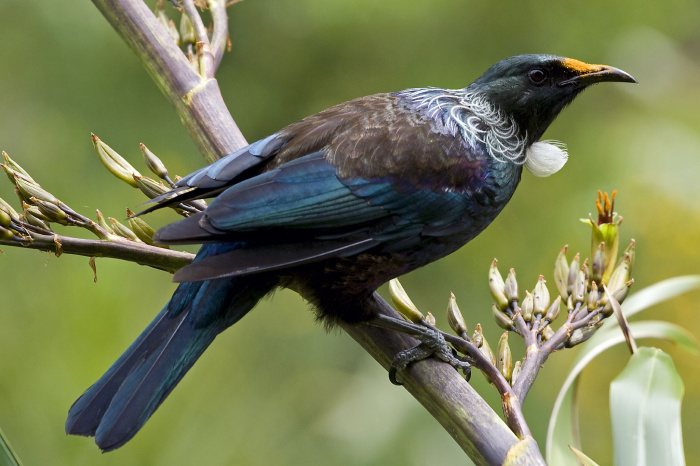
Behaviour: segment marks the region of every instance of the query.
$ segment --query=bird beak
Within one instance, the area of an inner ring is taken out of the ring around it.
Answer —
[[[636,79],[629,74],[617,68],[605,65],[592,65],[570,59],[565,59],[565,65],[577,75],[567,80],[559,82],[559,86],[574,85],[582,85],[586,86],[601,82],[622,82],[637,83]]]

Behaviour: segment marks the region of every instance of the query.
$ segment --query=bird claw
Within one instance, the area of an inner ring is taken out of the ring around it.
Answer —
[[[413,335],[421,342],[413,347],[402,351],[396,354],[392,361],[389,371],[389,378],[392,384],[397,385],[404,385],[396,379],[397,372],[405,370],[412,363],[426,359],[432,355],[449,364],[457,370],[462,370],[468,382],[471,375],[471,365],[455,356],[454,350],[448,345],[445,339],[439,331],[429,328],[425,328],[425,331],[420,335]]]

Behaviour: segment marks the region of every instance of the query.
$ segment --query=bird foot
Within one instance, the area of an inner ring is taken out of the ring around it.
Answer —
[[[397,331],[411,336],[419,341],[418,345],[399,352],[393,359],[389,371],[389,379],[393,385],[402,385],[397,378],[397,374],[405,369],[412,363],[426,359],[433,356],[449,364],[457,370],[461,370],[468,382],[471,375],[471,364],[456,356],[456,352],[446,341],[440,330],[431,326],[413,323],[383,315],[380,315],[368,323],[372,325]]]
[[[412,335],[419,338],[420,343],[413,347],[402,351],[395,355],[389,370],[389,378],[392,384],[397,385],[403,385],[396,378],[397,373],[404,370],[412,363],[426,359],[432,355],[449,364],[457,370],[461,370],[468,381],[471,375],[471,365],[455,356],[454,351],[447,343],[439,331],[426,327],[422,336]]]

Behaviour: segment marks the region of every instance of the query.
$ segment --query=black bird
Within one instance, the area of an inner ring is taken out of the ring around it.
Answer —
[[[182,179],[155,207],[160,207],[198,198],[216,197],[206,210],[158,230],[155,240],[165,244],[204,243],[193,263],[177,272],[174,280],[182,282],[158,316],[105,374],[80,397],[70,409],[65,431],[70,434],[94,436],[98,446],[106,451],[118,448],[134,436],[218,334],[242,318],[261,298],[279,286],[293,289],[314,305],[319,316],[328,326],[338,321],[355,322],[372,319],[373,315],[356,311],[382,283],[443,257],[460,248],[487,227],[510,200],[519,182],[524,164],[540,177],[561,169],[567,154],[559,147],[539,140],[560,111],[588,86],[600,82],[636,82],[632,76],[618,69],[551,55],[520,55],[498,62],[465,89],[422,88],[369,96],[346,102],[301,120]]]

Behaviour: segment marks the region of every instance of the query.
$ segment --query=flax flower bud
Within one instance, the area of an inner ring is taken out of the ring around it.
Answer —
[[[134,178],[134,176],[141,176],[139,172],[132,167],[128,162],[109,146],[98,137],[92,133],[92,141],[99,158],[105,167],[116,177],[136,188],[139,187]]]
[[[512,330],[513,322],[502,310],[501,311],[495,303],[492,307],[493,316],[498,326],[506,330]]]
[[[605,271],[606,265],[605,247],[605,243],[601,242],[596,250],[595,250],[593,258],[591,280],[596,282],[601,283],[602,278]]]
[[[526,322],[530,322],[532,318],[533,314],[534,300],[532,294],[526,290],[524,299],[521,305],[521,314],[523,318]]]
[[[557,297],[547,311],[544,318],[551,322],[555,320],[558,316],[560,312],[561,296],[557,296]]]
[[[567,289],[568,293],[572,293],[574,285],[578,277],[578,273],[580,268],[580,255],[581,254],[577,253],[570,264],[568,277],[567,282]]]
[[[13,240],[15,235],[13,231],[4,227],[0,227],[0,240],[5,241],[11,241]]]
[[[504,291],[509,303],[515,301],[517,302],[519,300],[518,291],[518,286],[515,273],[515,269],[511,268],[507,277],[506,278],[504,286]]]
[[[573,286],[572,295],[574,303],[583,303],[587,287],[587,283],[585,273],[583,270],[578,270],[576,276]]]
[[[146,164],[150,171],[160,178],[165,180],[168,175],[168,170],[159,158],[142,143],[141,142],[140,146]]]
[[[124,225],[119,222],[114,218],[110,217],[109,219],[112,225],[112,229],[116,235],[120,236],[129,240],[136,242],[142,242],[136,235],[134,232]]]
[[[140,217],[134,217],[134,213],[128,208],[126,210],[128,222],[130,228],[140,240],[147,244],[151,245],[155,245],[153,241],[153,235],[155,234],[155,230],[149,225]]]
[[[548,290],[545,284],[545,281],[542,275],[540,275],[537,283],[533,291],[533,311],[535,315],[542,315],[549,306],[550,302],[550,295]]]
[[[483,336],[482,329],[480,324],[477,324],[475,328],[474,332],[472,336],[472,341],[474,345],[478,348],[480,348],[483,344]]]
[[[514,364],[511,376],[511,385],[515,385],[520,374],[521,370],[522,363],[518,360]]]
[[[508,307],[509,303],[505,293],[505,284],[501,275],[497,267],[497,260],[494,259],[489,269],[489,287],[498,307],[502,310],[506,309]]]
[[[508,341],[509,332],[504,332],[500,338],[497,349],[497,364],[496,366],[506,380],[510,381],[513,369],[512,354]]]
[[[390,294],[397,311],[399,312],[410,321],[415,323],[419,323],[424,320],[424,315],[419,311],[406,292],[400,283],[398,279],[393,279],[389,282]]]
[[[554,331],[549,324],[542,330],[542,337],[544,340],[548,340],[553,336],[555,332]]]
[[[592,311],[597,308],[600,297],[597,285],[594,280],[591,285],[591,289],[588,295],[587,306],[587,310]]]
[[[448,323],[452,329],[456,334],[461,336],[465,336],[468,330],[463,316],[457,304],[455,296],[452,292],[450,298],[448,302],[447,313],[447,317]]]
[[[148,197],[152,199],[168,191],[168,188],[161,183],[156,181],[151,178],[142,176],[134,173],[133,178],[138,188]]]
[[[629,254],[626,254],[617,266],[611,276],[608,282],[607,287],[610,292],[613,293],[618,289],[623,287],[625,283],[629,280],[630,274],[630,266],[632,258]]]
[[[554,275],[554,279],[557,289],[562,297],[565,298],[568,296],[568,291],[567,287],[568,283],[569,265],[566,258],[566,254],[568,247],[566,244],[561,250],[555,262]]]

